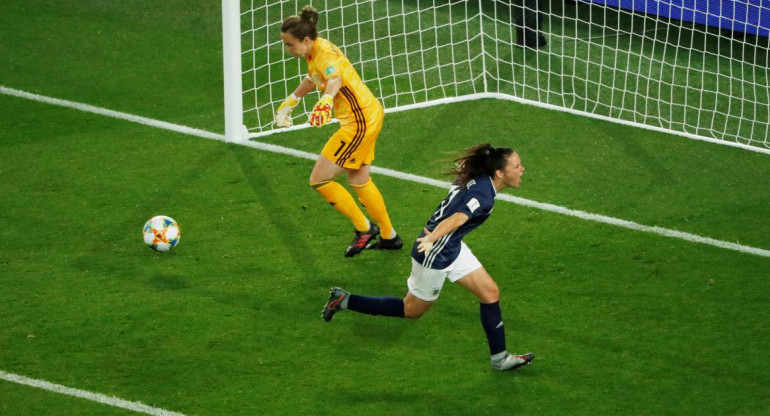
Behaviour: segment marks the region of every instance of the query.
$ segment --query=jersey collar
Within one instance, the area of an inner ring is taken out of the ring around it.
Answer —
[[[493,196],[496,196],[497,194],[497,190],[495,188],[494,183],[491,176],[488,176],[489,180],[490,187],[492,188],[493,192]]]

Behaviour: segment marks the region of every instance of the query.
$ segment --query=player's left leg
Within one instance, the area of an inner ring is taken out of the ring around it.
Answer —
[[[403,244],[398,237],[393,226],[386,207],[384,199],[378,188],[372,180],[370,176],[370,164],[363,164],[357,169],[348,169],[347,174],[348,180],[351,186],[356,193],[359,200],[374,221],[378,224],[381,233],[382,239],[391,244],[386,244],[381,248],[394,249],[400,249]]]
[[[534,358],[534,354],[530,353],[519,355],[507,353],[504,327],[499,302],[499,290],[495,282],[483,267],[469,273],[456,282],[476,295],[480,302],[480,311],[481,323],[487,337],[492,368],[496,370],[512,370],[529,364]]]
[[[488,342],[492,367],[497,370],[511,370],[529,364],[534,358],[534,354],[517,355],[509,354],[506,349],[505,333],[499,301],[499,289],[496,283],[463,241],[460,253],[447,277],[451,281],[457,283],[474,294],[479,299],[481,323],[486,335]]]
[[[474,294],[480,300],[480,314],[482,327],[483,327],[489,343],[490,355],[494,356],[506,350],[505,333],[499,303],[499,290],[495,282],[482,266],[456,281],[456,282]]]

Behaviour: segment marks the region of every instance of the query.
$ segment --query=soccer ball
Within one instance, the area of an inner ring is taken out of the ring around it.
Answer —
[[[181,236],[180,228],[176,221],[168,216],[158,215],[148,220],[143,227],[143,238],[145,243],[154,250],[159,251],[169,251],[179,243]]]

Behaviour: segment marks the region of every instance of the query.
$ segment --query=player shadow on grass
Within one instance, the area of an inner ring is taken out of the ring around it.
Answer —
[[[251,158],[252,149],[246,149],[233,145],[228,145],[231,153],[235,159],[243,175],[245,182],[254,193],[256,203],[261,205],[267,214],[266,222],[278,229],[282,244],[286,249],[286,254],[291,257],[293,263],[297,264],[299,269],[305,271],[307,276],[316,276],[320,273],[317,269],[315,259],[307,254],[314,252],[307,243],[307,239],[301,238],[307,230],[297,226],[291,215],[287,215],[291,210],[271,185],[269,180],[261,179],[272,177],[274,173],[265,169]],[[255,236],[255,242],[259,241]]]
[[[148,281],[149,285],[159,291],[173,291],[187,289],[191,287],[190,282],[186,278],[165,272],[159,272],[149,277]]]
[[[502,414],[513,415],[521,414],[522,407],[521,402],[525,388],[515,383],[509,382],[514,378],[533,377],[532,372],[491,372],[485,367],[477,373],[470,374],[435,365],[435,361],[416,363],[405,360],[378,371],[379,380],[390,380],[389,386],[375,385],[341,385],[337,383],[329,383],[319,390],[319,396],[324,401],[346,404],[346,409],[367,409],[360,412],[352,411],[351,414],[383,414],[389,410],[399,414],[401,409],[409,408],[411,414],[444,416],[458,414],[500,414],[499,409],[505,409]],[[453,384],[462,387],[463,394],[452,393],[448,386]],[[347,374],[356,373],[359,369],[352,366]],[[402,380],[409,377],[420,379],[420,382]],[[371,369],[372,363],[361,363],[362,367]],[[330,367],[329,372],[340,369]]]

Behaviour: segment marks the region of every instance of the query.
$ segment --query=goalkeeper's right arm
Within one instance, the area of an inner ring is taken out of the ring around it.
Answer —
[[[300,99],[309,93],[314,87],[314,83],[309,77],[305,77],[303,80],[294,92],[282,102],[275,114],[275,122],[278,127],[289,127],[293,125],[291,114],[293,110],[298,104]]]
[[[275,115],[275,122],[278,127],[289,127],[293,125],[293,121],[291,116],[292,110],[296,107],[299,102],[299,98],[293,93],[288,97],[287,97],[279,107]]]

